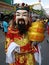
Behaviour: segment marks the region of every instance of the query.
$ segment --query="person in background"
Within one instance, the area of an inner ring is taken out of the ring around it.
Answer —
[[[8,16],[5,16],[3,22],[2,23],[4,33],[5,31],[5,36],[8,31],[9,22],[8,21]]]

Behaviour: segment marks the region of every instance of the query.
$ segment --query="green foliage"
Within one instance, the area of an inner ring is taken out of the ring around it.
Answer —
[[[8,14],[12,12],[13,11],[4,10],[4,12],[3,10],[4,14]]]
[[[39,15],[43,15],[43,11],[42,10],[38,10],[32,9],[33,13],[35,13]]]

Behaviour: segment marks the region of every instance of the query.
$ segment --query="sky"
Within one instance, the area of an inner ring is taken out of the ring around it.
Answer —
[[[30,5],[38,2],[40,0],[14,0],[14,3],[22,3],[23,2]],[[44,8],[49,8],[49,0],[41,0],[41,3]]]

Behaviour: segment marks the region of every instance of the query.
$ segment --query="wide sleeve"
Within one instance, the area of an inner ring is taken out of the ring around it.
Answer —
[[[14,42],[11,42],[7,50],[6,57],[6,63],[10,63],[10,64],[15,62],[15,58],[14,51],[18,53],[20,53],[20,46]]]
[[[14,38],[12,33],[10,33],[10,29],[9,28],[5,38],[5,50],[7,53],[7,48],[9,47],[10,43],[14,41],[13,38]]]

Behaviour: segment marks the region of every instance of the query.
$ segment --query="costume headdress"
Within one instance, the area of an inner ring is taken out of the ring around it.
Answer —
[[[23,3],[21,4],[17,4],[16,7],[16,11],[19,10],[27,10],[29,13],[30,8],[27,4]]]

